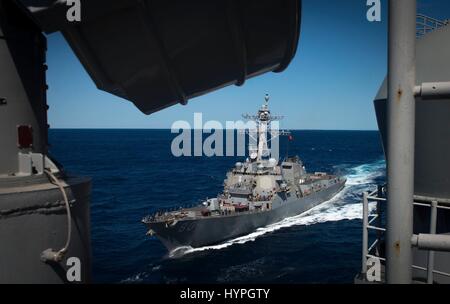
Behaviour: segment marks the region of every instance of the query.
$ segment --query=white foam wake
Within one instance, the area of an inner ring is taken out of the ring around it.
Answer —
[[[284,228],[301,225],[305,226],[328,222],[333,222],[345,220],[353,220],[362,218],[362,205],[360,201],[362,192],[372,190],[376,179],[384,175],[385,165],[384,161],[379,161],[371,164],[367,164],[348,169],[346,174],[347,180],[345,188],[336,196],[332,199],[319,205],[303,214],[285,219],[277,223],[261,228],[250,234],[230,240],[218,245],[197,248],[187,247],[181,247],[174,250],[168,255],[171,257],[178,257],[182,255],[209,250],[218,250],[226,248],[235,244],[243,244],[254,241],[259,237],[264,235]],[[375,206],[373,203],[369,209],[374,210]]]

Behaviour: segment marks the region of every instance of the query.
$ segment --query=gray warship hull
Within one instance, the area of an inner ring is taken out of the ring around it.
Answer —
[[[278,198],[274,203],[275,208],[269,211],[257,212],[251,212],[226,216],[214,217],[208,217],[193,219],[184,219],[169,225],[164,222],[150,222],[146,223],[149,229],[153,230],[157,236],[167,249],[171,252],[178,248],[187,247],[197,248],[210,245],[218,244],[222,242],[248,234],[259,228],[276,223],[286,218],[302,214],[315,207],[331,199],[345,187],[345,181],[333,185],[327,188],[304,197],[298,198],[294,195],[290,197]]]

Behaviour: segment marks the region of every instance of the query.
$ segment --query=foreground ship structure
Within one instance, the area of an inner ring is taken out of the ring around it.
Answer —
[[[288,67],[296,52],[300,29],[301,0],[227,1],[159,1],[102,0],[74,1],[50,0],[0,0],[0,283],[66,283],[71,258],[77,258],[81,266],[79,279],[73,282],[87,283],[91,281],[90,209],[91,182],[89,178],[69,176],[50,154],[48,141],[47,102],[47,85],[46,72],[49,67],[46,63],[47,39],[43,34],[61,33],[98,88],[132,102],[144,113],[149,114],[178,103],[186,105],[189,100],[233,84],[241,86],[249,79],[268,72],[280,73]],[[68,12],[77,7],[81,12],[81,21],[69,21]]]
[[[203,204],[195,207],[169,212],[159,212],[143,219],[143,223],[148,226],[150,235],[156,235],[170,252],[180,248],[191,247],[195,248],[214,244],[250,233],[258,228],[278,222],[285,218],[301,214],[330,199],[345,187],[346,178],[319,172],[312,174],[307,172],[301,160],[297,157],[288,157],[281,162],[271,157],[267,142],[281,135],[288,135],[288,132],[270,129],[270,123],[279,117],[272,116],[268,106],[269,99],[266,95],[266,102],[254,117],[246,114],[245,118],[253,120],[256,126],[256,130],[248,130],[250,144],[248,146],[249,157],[242,163],[236,163],[235,167],[228,172],[224,184],[224,190],[215,198],[206,200]]]
[[[360,283],[375,282],[393,284],[427,283],[432,284],[450,284],[450,180],[448,172],[450,165],[450,67],[448,59],[450,48],[450,27],[448,21],[442,21],[417,13],[416,0],[396,0],[389,3],[390,18],[389,23],[389,72],[374,101],[377,118],[387,163],[387,186],[380,185],[378,190],[363,195],[363,222],[362,263],[361,272],[355,277],[355,282]],[[377,206],[374,213],[370,212],[369,203]]]

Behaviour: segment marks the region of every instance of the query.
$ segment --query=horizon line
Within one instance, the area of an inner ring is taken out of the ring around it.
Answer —
[[[169,131],[173,129],[169,128],[137,128],[139,127],[134,128],[130,127],[125,128],[113,127],[53,127],[48,130],[169,130]],[[285,129],[291,131],[344,131],[348,132],[352,131],[357,132],[380,132],[376,129]],[[231,129],[224,128],[216,130],[240,130],[238,129]],[[203,129],[189,128],[188,130],[205,130]]]

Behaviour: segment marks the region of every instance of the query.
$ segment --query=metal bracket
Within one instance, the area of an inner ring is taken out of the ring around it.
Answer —
[[[414,94],[416,97],[420,97],[424,99],[432,99],[434,98],[439,99],[443,99],[450,98],[450,82],[436,82],[434,83],[423,83],[420,85],[415,87],[414,90]]]
[[[413,235],[411,240],[412,246],[416,247],[423,250],[430,250],[437,251],[450,252],[450,235],[443,235],[423,234]]]

